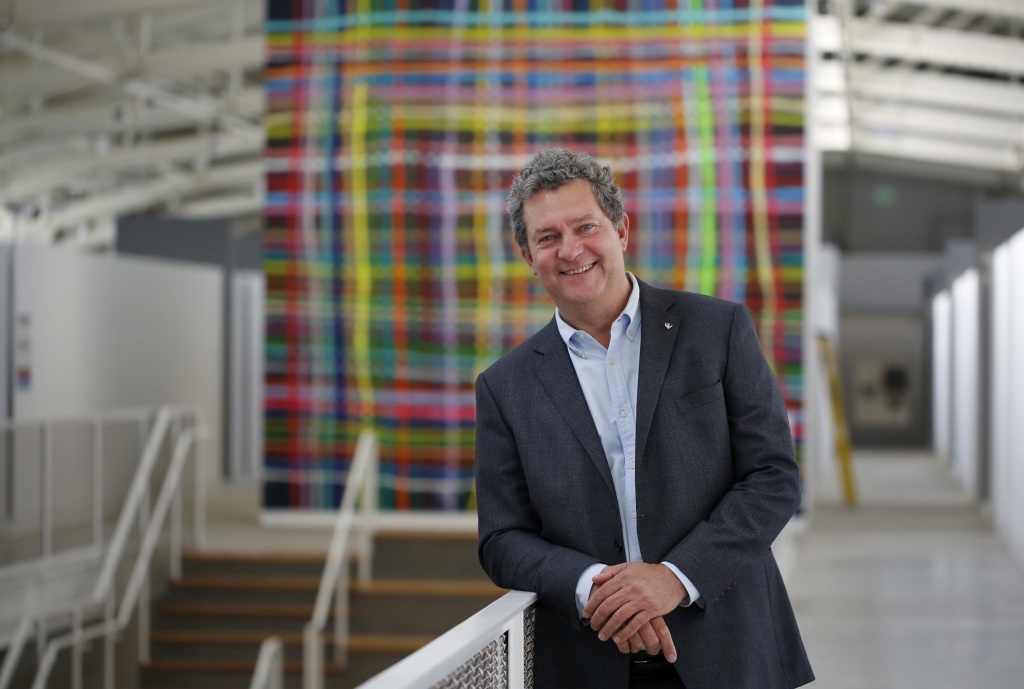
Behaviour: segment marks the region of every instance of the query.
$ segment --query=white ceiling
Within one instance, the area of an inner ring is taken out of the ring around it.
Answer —
[[[814,60],[812,64],[811,137],[818,150],[882,156],[897,162],[960,168],[968,174],[976,171],[980,179],[1012,179],[1019,190],[1024,160],[1024,0],[916,0],[912,2],[823,0],[820,4],[823,11],[812,19],[810,30]]]
[[[0,0],[0,241],[39,241],[103,247],[112,243],[117,216],[142,211],[181,216],[232,216],[259,213],[263,196],[262,133],[265,0]],[[810,139],[819,150],[881,157],[902,164],[933,165],[988,179],[1021,179],[1024,157],[1024,0],[815,0],[818,13],[810,17],[812,91]]]
[[[117,216],[144,210],[186,216],[258,214],[263,190],[262,74],[264,59],[264,0],[0,0],[0,240],[60,242],[102,247],[111,243]]]

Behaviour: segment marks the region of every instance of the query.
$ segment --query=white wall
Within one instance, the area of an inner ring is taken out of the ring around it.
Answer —
[[[804,359],[808,362],[814,361],[814,375],[806,374],[807,405],[817,411],[809,420],[814,424],[812,433],[808,432],[806,477],[809,491],[815,503],[838,503],[843,496],[836,449],[836,433],[828,377],[816,335],[826,335],[835,349],[839,338],[839,287],[841,276],[841,264],[839,249],[834,244],[824,244],[818,250],[816,267],[811,278],[810,291],[814,293],[813,308],[806,313],[815,334],[811,351]]]
[[[980,393],[981,385],[980,312],[981,300],[979,275],[976,269],[970,269],[954,280],[952,287],[952,393],[951,397],[952,433],[950,449],[953,473],[972,497],[979,497],[979,483]]]
[[[23,245],[16,247],[14,262],[13,332],[16,349],[12,416],[21,419],[90,414],[96,411],[143,405],[180,404],[201,406],[205,411],[212,435],[206,447],[209,483],[219,482],[222,375],[222,277],[219,269],[163,261],[88,255],[50,247]],[[29,371],[28,383],[17,381],[19,367]]]
[[[948,290],[943,290],[933,298],[932,305],[933,375],[932,386],[933,394],[932,423],[933,449],[938,456],[947,461],[951,458],[951,414],[952,332],[951,297]]]
[[[992,271],[992,312],[990,336],[991,372],[992,377],[990,433],[991,469],[990,483],[993,512],[997,527],[1020,563],[1024,566],[1024,357],[1024,229],[994,251]]]

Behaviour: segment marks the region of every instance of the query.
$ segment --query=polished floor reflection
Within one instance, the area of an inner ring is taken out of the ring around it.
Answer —
[[[1021,689],[1024,685],[1024,568],[1014,561],[978,508],[964,497],[935,458],[923,453],[861,453],[854,459],[862,501],[857,509],[820,505],[811,517],[809,528],[801,537],[787,581],[816,676],[815,689]]]

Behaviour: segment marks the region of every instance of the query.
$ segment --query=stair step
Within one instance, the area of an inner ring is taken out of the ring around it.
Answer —
[[[237,660],[208,660],[186,659],[154,659],[147,663],[142,663],[141,667],[144,671],[166,673],[194,673],[233,674],[238,673],[252,675],[254,671],[254,665],[253,661]],[[285,661],[284,666],[284,671],[289,674],[302,674],[304,664],[300,661]],[[324,672],[328,675],[340,675],[345,671],[327,661],[324,665]]]
[[[157,606],[161,614],[169,616],[205,616],[228,617],[309,618],[313,611],[311,605],[270,603],[231,603],[185,602],[170,601],[161,603]],[[329,614],[333,615],[333,609]]]
[[[280,562],[291,563],[295,562],[324,565],[327,556],[321,551],[295,552],[267,551],[204,551],[185,551],[182,556],[184,563],[209,562],[257,563],[262,562]]]
[[[499,588],[489,581],[403,580],[389,580],[381,579],[368,582],[353,581],[351,587],[352,592],[367,595],[384,596],[465,597],[499,596],[508,591]]]
[[[483,596],[500,594],[506,592],[487,581],[424,580],[418,579],[380,579],[367,582],[351,580],[350,591],[366,595],[459,596]],[[318,591],[321,579],[310,577],[254,577],[243,579],[235,577],[210,575],[186,577],[171,584],[174,589],[199,589],[281,591]]]
[[[188,576],[176,581],[171,582],[171,587],[177,589],[211,589],[234,590],[286,591],[317,591],[320,584],[320,578],[316,577],[282,576],[265,576],[240,578],[236,576],[204,575],[202,576]]]
[[[161,630],[152,632],[151,639],[154,644],[164,644],[245,645],[259,646],[271,634],[255,631],[183,630]],[[410,653],[426,645],[435,637],[427,635],[383,635],[352,634],[349,638],[349,652],[403,652]],[[303,646],[304,640],[302,633],[281,633],[277,635],[285,646]],[[334,644],[333,634],[328,633],[323,636],[325,645]]]

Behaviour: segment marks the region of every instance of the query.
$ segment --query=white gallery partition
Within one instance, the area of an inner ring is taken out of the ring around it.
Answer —
[[[992,270],[992,312],[990,336],[991,374],[991,406],[990,429],[992,506],[996,525],[1019,562],[1024,565],[1024,497],[1024,357],[1024,229],[994,251]]]
[[[14,251],[11,310],[12,370],[11,417],[18,420],[86,415],[114,409],[171,404],[195,406],[203,409],[211,430],[209,448],[218,448],[221,423],[222,319],[223,279],[219,269],[171,261],[91,255],[57,247],[20,245]],[[209,485],[219,485],[219,456],[208,461]]]
[[[951,456],[953,473],[971,497],[979,497],[979,442],[981,431],[980,417],[981,363],[981,338],[980,329],[981,287],[978,271],[970,268],[954,280],[952,287],[952,384],[951,409],[952,419]]]
[[[933,424],[932,430],[934,451],[941,458],[948,461],[951,456],[951,413],[950,409],[952,362],[952,311],[951,297],[948,290],[943,290],[932,299],[933,375],[933,408],[932,412]]]

